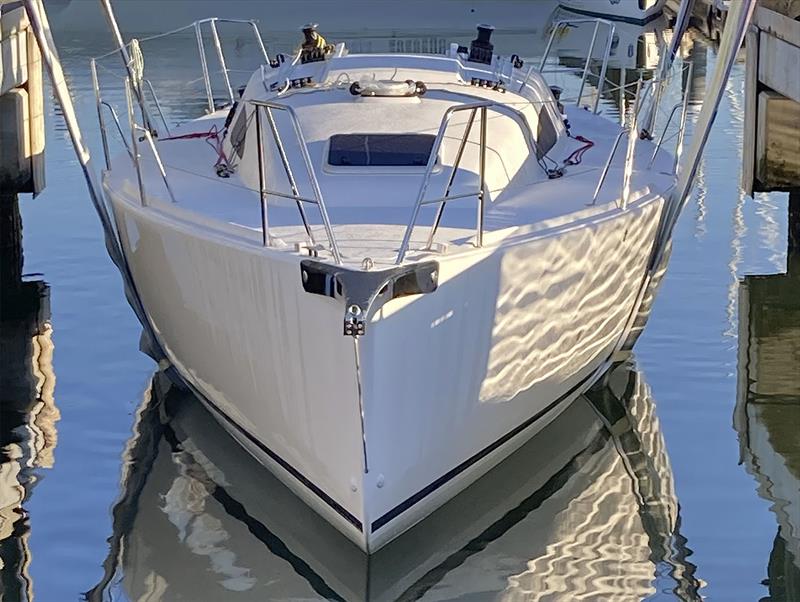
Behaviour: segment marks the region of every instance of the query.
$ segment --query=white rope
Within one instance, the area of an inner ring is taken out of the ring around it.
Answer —
[[[138,87],[140,87],[143,80],[144,70],[144,58],[140,47],[139,42],[136,38],[133,38],[130,43],[131,73],[135,81],[133,83]]]

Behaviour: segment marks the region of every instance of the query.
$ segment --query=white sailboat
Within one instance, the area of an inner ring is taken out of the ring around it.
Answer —
[[[412,526],[513,452],[593,383],[645,322],[674,224],[686,197],[723,85],[754,4],[736,6],[736,26],[723,47],[710,101],[703,108],[688,165],[676,174],[674,159],[656,142],[640,139],[639,110],[625,129],[598,116],[600,93],[594,94],[594,110],[584,109],[588,61],[573,106],[565,106],[545,79],[553,36],[539,70],[493,52],[490,27],[482,27],[469,49],[453,45],[445,56],[350,54],[343,44],[327,44],[312,26],[305,29],[306,40],[295,55],[268,57],[255,23],[240,23],[254,31],[264,63],[237,95],[214,18],[194,24],[209,114],[171,129],[146,76],[140,39],[120,46],[127,70],[128,151],[112,158],[104,125],[108,98],[95,86],[106,160],[102,186],[113,220],[99,196],[53,54],[44,52],[116,264],[120,267],[129,297],[156,355],[168,361],[238,440],[307,503],[370,554]],[[204,41],[210,38],[219,62],[223,94],[234,106],[219,109]],[[26,1],[43,48],[54,46],[35,3]],[[604,82],[610,48],[606,49],[598,80]],[[117,38],[121,39],[108,1],[104,3]],[[686,102],[676,137],[680,151]]]
[[[672,157],[632,135],[626,158],[615,151],[625,130],[581,107],[562,107],[539,72],[492,53],[489,28],[482,28],[469,50],[453,47],[447,56],[351,55],[343,45],[327,46],[313,30],[296,56],[261,67],[251,78],[235,106],[182,125],[157,141],[135,124],[130,153],[139,159],[113,158],[103,180],[135,286],[160,345],[183,377],[208,403],[229,431],[311,505],[364,549],[372,552],[415,523],[516,449],[598,378],[624,341],[639,303],[669,192],[675,183]]]

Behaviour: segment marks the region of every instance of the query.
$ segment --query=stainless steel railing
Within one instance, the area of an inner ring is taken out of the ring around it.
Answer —
[[[342,258],[331,224],[325,203],[308,150],[307,145],[294,109],[288,105],[267,101],[248,100],[248,104],[254,107],[258,155],[259,183],[259,192],[261,208],[262,232],[262,242],[264,246],[269,246],[268,196],[275,196],[295,201],[306,231],[313,245],[315,241],[303,205],[304,203],[316,205],[323,223],[332,256],[336,264],[342,264]],[[302,197],[275,121],[273,111],[283,111],[288,115],[298,142],[304,165],[314,198]],[[265,114],[286,175],[292,190],[292,195],[266,188],[266,166],[263,136],[262,112]]]
[[[235,99],[231,76],[236,70],[229,68],[223,48],[218,27],[219,24],[243,25],[252,31],[262,61],[268,64],[270,59],[256,22],[252,20],[215,18],[201,19],[189,25],[167,32],[133,40],[125,45],[125,49],[138,51],[141,44],[173,36],[193,32],[197,42],[197,47],[206,104],[209,112],[216,111],[212,75],[221,73],[224,92],[231,104]],[[139,107],[144,124],[153,134],[157,135],[154,123],[150,116],[152,112],[146,98],[145,89],[148,91],[166,133],[170,133],[169,126],[161,104],[152,82],[144,76],[144,66],[126,65],[134,92],[134,98]],[[113,107],[104,99],[98,75],[98,63],[121,52],[118,48],[91,59],[92,80],[98,109],[98,118],[107,168],[110,168],[110,160],[107,130],[102,107],[110,108],[116,124],[119,129],[119,121],[113,114]],[[204,38],[205,29],[211,35],[219,69],[212,72],[209,67]],[[133,57],[131,63],[136,61],[136,52],[132,52]]]
[[[490,101],[484,101],[449,107],[441,120],[437,135],[434,141],[420,188],[395,261],[398,265],[402,263],[409,249],[410,241],[422,207],[426,205],[437,205],[436,213],[427,240],[427,249],[432,246],[435,234],[439,226],[446,203],[455,200],[476,197],[478,201],[475,234],[477,247],[483,246],[485,205],[486,197],[486,154],[488,119],[488,111],[492,109],[511,118],[519,125],[532,154],[536,155],[536,141],[526,117],[522,112],[509,106]],[[432,199],[425,198],[447,129],[454,114],[463,111],[469,111],[470,115],[458,148],[443,196]],[[479,152],[478,166],[479,184],[476,191],[451,195],[450,193],[478,112],[480,113]]]
[[[628,198],[630,179],[633,169],[633,157],[636,142],[640,137],[640,126],[644,125],[640,116],[645,89],[640,78],[637,87],[635,106],[632,115],[630,127],[619,132],[612,146],[611,150],[602,170],[593,195],[591,204],[594,205],[604,184],[623,137],[628,136],[628,150],[624,170],[623,194],[621,208],[625,208]],[[682,94],[682,101],[674,105],[669,112],[661,133],[648,162],[648,168],[652,167],[665,141],[668,130],[678,110],[681,109],[680,117],[676,134],[677,139],[672,170],[676,175],[682,154],[687,122],[693,68],[694,64],[690,63],[682,69],[689,73]],[[648,108],[651,114],[655,114],[660,98],[653,98],[654,106]],[[662,80],[651,80],[647,85],[661,88]],[[646,114],[643,120],[648,120]]]
[[[598,113],[600,100],[606,81],[606,75],[614,36],[616,28],[613,22],[602,19],[566,19],[555,22],[539,67],[540,74],[546,65],[556,36],[562,27],[568,27],[588,23],[594,23],[594,28],[584,65],[579,90],[576,101],[576,106],[580,106],[591,65],[600,25],[606,26],[608,30],[607,41],[603,56],[600,73],[598,77],[597,92],[592,112]]]
[[[156,146],[150,129],[137,123],[135,115],[133,87],[130,81],[126,78],[125,87],[126,103],[130,128],[131,142],[129,149],[135,168],[140,196],[140,201],[143,207],[147,205],[147,199],[145,191],[141,162],[141,155],[139,151],[139,144],[140,140],[146,140],[149,146],[171,200],[175,204],[176,199],[169,183],[164,165]]]

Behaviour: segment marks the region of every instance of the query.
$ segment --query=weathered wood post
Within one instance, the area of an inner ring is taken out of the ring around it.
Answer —
[[[21,222],[17,198],[16,194],[0,193],[0,305],[8,292],[17,288],[21,282],[23,259],[21,243]]]
[[[11,296],[22,287],[22,271],[23,257],[21,243],[22,227],[18,204],[18,193],[38,193],[44,188],[44,151],[45,141],[41,57],[24,8],[20,2],[0,2],[0,303],[9,303]]]
[[[20,2],[0,3],[0,192],[4,194],[39,193],[44,187],[44,158],[45,136],[41,55],[24,8]]]
[[[788,191],[788,226],[787,247],[789,263],[796,265],[800,251],[800,78],[797,73],[800,62],[800,0],[762,0],[747,37],[747,55],[745,89],[745,117],[743,149],[742,188],[751,196],[753,192]]]

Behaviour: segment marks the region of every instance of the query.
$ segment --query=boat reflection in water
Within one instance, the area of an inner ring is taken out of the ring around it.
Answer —
[[[295,496],[226,434],[212,416],[190,395],[175,388],[163,373],[157,373],[138,413],[135,433],[126,449],[122,494],[113,511],[114,529],[102,581],[87,594],[87,599],[186,600],[250,599],[449,600],[462,596],[511,600],[575,600],[588,593],[593,599],[641,599],[666,590],[682,601],[699,599],[699,585],[685,540],[679,533],[679,510],[669,461],[648,387],[631,362],[617,365],[602,381],[511,457],[412,529],[369,558]]]
[[[740,460],[757,482],[759,495],[771,503],[770,509],[775,515],[778,526],[771,554],[767,564],[769,601],[800,600],[800,430],[800,369],[800,255],[789,256],[789,268],[785,274],[745,277],[739,285],[739,348],[737,400],[734,416],[734,425],[739,435]]]

